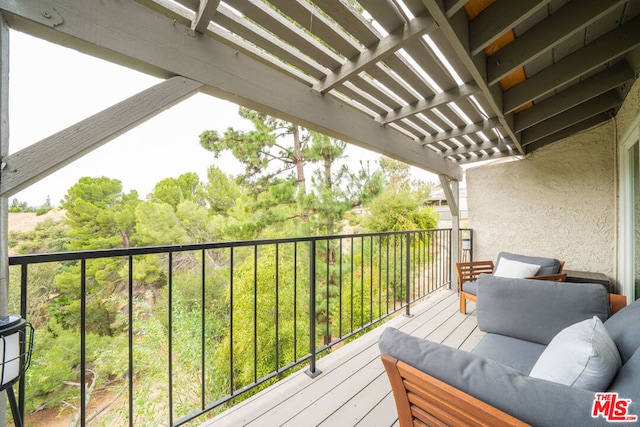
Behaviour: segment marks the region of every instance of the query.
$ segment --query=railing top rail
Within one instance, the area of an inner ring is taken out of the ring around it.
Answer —
[[[156,254],[175,252],[182,252],[229,248],[305,242],[368,237],[375,236],[398,235],[451,230],[451,228],[441,228],[437,229],[413,230],[367,233],[331,235],[268,239],[203,243],[191,244],[136,247],[132,248],[105,249],[37,254],[18,255],[9,257],[9,265],[19,265],[88,259]]]

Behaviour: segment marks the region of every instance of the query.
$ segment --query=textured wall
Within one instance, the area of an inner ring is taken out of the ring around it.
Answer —
[[[481,166],[467,171],[467,184],[470,227],[474,229],[474,256],[476,260],[495,259],[500,250],[532,255],[553,257],[565,260],[567,269],[597,271],[614,278],[616,269],[617,191],[616,153],[613,122],[609,121],[579,134],[551,144],[518,161]]]

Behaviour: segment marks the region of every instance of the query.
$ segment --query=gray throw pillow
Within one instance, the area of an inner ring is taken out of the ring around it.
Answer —
[[[621,359],[616,346],[600,319],[594,315],[594,318],[579,322],[562,330],[554,337],[531,370],[530,376],[596,392],[606,391],[622,364]]]

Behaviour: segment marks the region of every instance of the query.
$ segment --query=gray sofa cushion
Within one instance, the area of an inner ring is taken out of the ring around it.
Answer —
[[[612,383],[609,387],[609,392],[617,392],[620,398],[629,399],[635,402],[640,402],[640,388],[639,384],[640,378],[640,350],[637,350],[629,360],[623,365]],[[640,418],[640,413],[634,413],[634,415],[638,415]]]
[[[471,282],[467,282],[463,283],[462,288],[463,291],[469,293],[473,295],[477,295],[477,284],[476,280]]]
[[[496,334],[487,334],[477,345],[472,352],[504,364],[524,373],[529,374],[532,368],[546,347],[544,345]]]
[[[476,310],[478,326],[480,330],[499,334],[547,345],[556,334],[566,327],[583,320],[598,316],[603,322],[608,318],[609,310],[608,294],[605,288],[598,284],[575,284],[571,283],[522,279],[503,278],[490,275],[480,275],[477,281],[478,288]]]
[[[588,391],[533,378],[500,363],[481,356],[410,336],[392,328],[387,328],[382,335],[378,344],[381,351],[399,359],[432,376],[530,424],[537,426],[568,427],[603,426],[610,425],[603,417],[591,418],[594,393]],[[640,406],[634,401],[629,408],[630,414],[640,414]]]
[[[640,325],[640,300],[635,301],[615,314],[605,322],[605,327],[616,344],[618,348],[623,363],[627,362],[640,346],[640,331],[638,331],[638,325]]]
[[[496,267],[497,269],[501,258],[504,258],[530,264],[540,265],[540,270],[535,274],[539,276],[559,273],[560,264],[559,260],[551,258],[522,255],[505,252],[499,252]]]

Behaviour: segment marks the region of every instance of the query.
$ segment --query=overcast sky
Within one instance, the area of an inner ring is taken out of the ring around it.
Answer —
[[[214,163],[227,173],[236,174],[243,170],[231,154],[215,161],[213,154],[200,147],[198,136],[205,130],[213,129],[221,133],[230,127],[247,131],[252,129],[251,123],[238,117],[238,105],[203,94],[197,94],[184,101],[17,194],[9,197],[9,202],[16,198],[33,206],[41,206],[49,196],[52,204],[57,206],[71,186],[84,176],[104,176],[121,180],[125,191],[137,190],[141,198],[145,198],[159,180],[194,171],[204,180],[208,166]],[[67,49],[15,31],[10,31],[10,132],[9,153],[14,153],[25,147],[96,113],[159,82],[156,78]],[[349,144],[347,152],[350,162],[361,160],[377,160],[380,155]],[[412,168],[413,174],[426,181],[437,181],[436,175]]]

